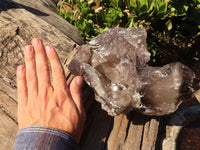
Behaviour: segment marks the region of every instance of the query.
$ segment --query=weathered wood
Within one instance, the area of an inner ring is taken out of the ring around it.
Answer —
[[[195,96],[198,101],[200,102],[200,90],[199,90],[195,92]]]
[[[1,14],[1,17],[9,19],[11,24],[13,20],[22,21],[22,24],[28,25],[35,21],[38,25],[38,27],[44,28],[46,25],[47,32],[52,34],[56,34],[59,36],[61,31],[64,35],[65,35],[71,40],[78,44],[83,44],[83,41],[79,33],[77,28],[73,27],[73,26],[58,15],[55,0],[40,0],[34,1],[14,0],[4,0],[0,1],[0,12],[3,13],[8,13],[9,17],[5,16],[5,14]],[[52,26],[56,28],[59,32],[50,32],[52,31],[47,29],[48,25],[50,27]],[[34,33],[31,29],[29,33]],[[10,19],[11,15],[14,18]],[[43,35],[46,32],[42,32]],[[36,21],[41,21],[42,22],[38,22]],[[36,32],[40,32],[39,30]]]
[[[23,47],[28,44],[30,44],[33,37],[38,37],[44,41],[44,45],[51,45],[55,47],[58,54],[63,62],[74,44],[79,44],[84,43],[77,29],[73,26],[68,23],[56,13],[56,6],[53,0],[24,1],[22,0],[1,0],[0,3],[0,150],[8,150],[12,149],[15,138],[16,133],[18,129],[17,126],[17,101],[16,78],[16,69],[19,64],[24,64],[23,51]]]
[[[0,149],[3,150],[11,150],[13,147],[14,142],[14,138],[17,132],[17,126],[15,122],[7,116],[3,110],[1,108],[0,111]]]

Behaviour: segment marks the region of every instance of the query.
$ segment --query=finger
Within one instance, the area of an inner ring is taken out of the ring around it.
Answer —
[[[26,77],[26,69],[24,65],[22,65],[18,67],[17,70],[17,85],[18,101],[18,105],[20,108],[26,106],[27,102],[27,98],[28,100],[27,95],[28,97],[27,92]]]
[[[82,90],[83,78],[80,76],[76,76],[72,81],[70,85],[70,92],[73,100],[77,107],[78,107],[79,111],[83,111],[82,96]]]
[[[26,77],[27,81],[28,93],[29,97],[30,95],[34,96],[32,95],[37,95],[38,89],[37,76],[36,72],[36,68],[35,59],[34,50],[33,46],[29,45],[25,47],[25,56],[26,72]]]
[[[67,87],[66,81],[63,68],[61,64],[58,56],[56,52],[53,47],[49,46],[47,46],[46,49],[47,55],[51,66],[53,81],[53,86],[55,90],[64,89],[68,88]]]
[[[46,53],[45,49],[42,43],[42,41],[37,38],[35,38],[32,40],[32,44],[34,48],[35,52],[35,57],[36,67],[38,82],[38,89],[39,87],[38,91],[40,91],[40,89],[45,89],[45,87],[49,87],[51,85],[50,78],[49,69]]]

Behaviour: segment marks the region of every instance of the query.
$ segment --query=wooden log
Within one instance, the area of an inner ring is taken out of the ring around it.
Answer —
[[[17,126],[17,101],[16,78],[16,69],[19,64],[24,64],[23,51],[23,47],[28,44],[30,44],[33,37],[37,37],[43,40],[44,45],[51,45],[56,48],[58,54],[63,62],[74,44],[82,44],[83,41],[77,29],[73,26],[67,22],[57,14],[56,5],[53,0],[27,1],[21,0],[1,0],[0,3],[0,150],[8,150],[12,149],[16,134],[18,129]]]
[[[1,107],[0,112],[0,149],[3,150],[11,150],[14,143],[14,138],[17,132],[17,125],[11,118],[10,119]]]

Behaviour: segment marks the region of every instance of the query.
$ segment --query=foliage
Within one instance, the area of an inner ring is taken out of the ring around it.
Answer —
[[[160,64],[164,64],[168,62],[172,62],[178,60],[184,63],[191,63],[194,59],[199,60],[199,53],[200,47],[197,45],[200,41],[200,20],[198,19],[200,16],[200,0],[173,0],[169,1],[167,9],[167,15],[154,22],[152,20],[150,27],[148,31],[148,42],[151,47],[148,48],[152,53],[153,58],[154,62],[156,62]]]
[[[67,21],[76,26],[80,31],[80,32],[86,41],[89,41],[90,39],[106,30],[108,28],[118,26],[123,16],[123,14],[120,8],[119,4],[119,0],[111,0],[111,4],[110,2],[102,1],[102,0],[92,4],[92,5],[87,2],[87,0],[71,0],[65,1],[67,0],[63,1],[59,1],[58,5],[60,7],[59,14],[64,17]],[[72,12],[63,12],[63,5],[65,4],[71,8]],[[96,4],[97,6],[96,10],[95,8]]]
[[[131,27],[138,26],[145,27],[148,33],[148,48],[152,55],[151,64],[165,64],[166,62],[170,62],[178,60],[183,61],[187,61],[193,59],[193,58],[198,59],[199,55],[197,43],[200,42],[200,0],[131,0],[62,0],[58,2],[59,14],[65,18],[69,22],[79,28],[81,34],[86,42],[104,31],[109,28],[118,26],[125,27]]]

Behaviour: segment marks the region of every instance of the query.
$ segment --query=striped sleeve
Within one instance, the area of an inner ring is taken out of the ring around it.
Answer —
[[[65,132],[57,129],[48,127],[40,126],[30,126],[19,130],[19,131],[16,137],[15,145],[13,149],[14,150],[76,150],[77,146],[76,142],[75,141],[72,136]]]

